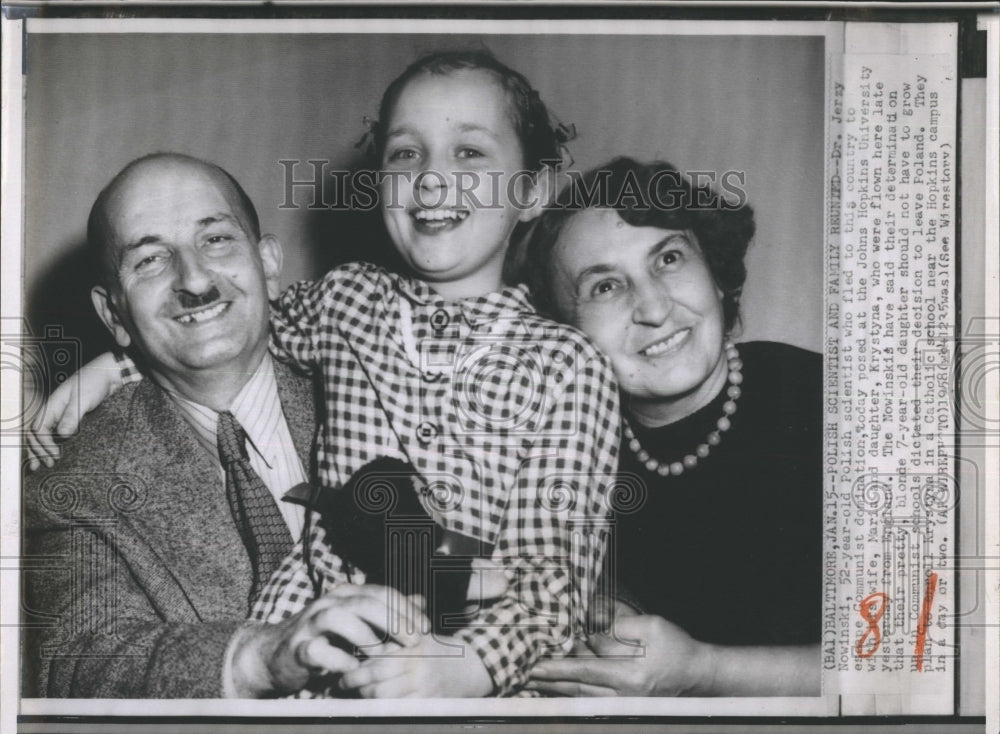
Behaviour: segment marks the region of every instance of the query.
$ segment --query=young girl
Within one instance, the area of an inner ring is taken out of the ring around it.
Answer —
[[[540,656],[567,653],[583,624],[600,565],[619,437],[616,383],[606,361],[579,332],[538,317],[523,285],[504,286],[503,269],[514,228],[541,212],[545,163],[558,158],[558,141],[544,105],[525,78],[484,51],[433,54],[417,61],[388,87],[381,104],[373,142],[383,173],[381,204],[389,235],[413,278],[360,263],[336,268],[318,282],[292,285],[273,306],[274,354],[320,376],[323,396],[315,466],[323,491],[337,491],[368,463],[385,458],[407,461],[430,491],[420,497],[426,511],[447,531],[482,542],[502,568],[508,585],[505,595],[479,610],[455,636],[467,648],[445,650],[429,634],[404,657],[374,654],[340,680],[340,687],[368,696],[460,696],[509,695],[518,691]],[[253,617],[271,623],[300,611],[316,594],[315,573],[332,584],[360,580],[329,548],[323,528],[315,524],[274,576],[257,601]]]

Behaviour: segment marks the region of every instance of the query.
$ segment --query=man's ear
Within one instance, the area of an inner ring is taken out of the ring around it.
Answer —
[[[120,347],[127,348],[131,343],[131,337],[124,325],[112,296],[103,286],[94,286],[91,291],[91,299],[97,314],[113,336]]]
[[[533,220],[541,214],[543,210],[551,204],[556,192],[556,172],[553,167],[546,165],[530,178],[526,178],[525,195],[521,202],[529,206],[523,207],[519,215],[519,221],[526,222]]]
[[[273,300],[280,295],[280,283],[283,261],[283,251],[279,240],[274,235],[266,234],[259,239],[258,247],[267,286],[268,297]]]

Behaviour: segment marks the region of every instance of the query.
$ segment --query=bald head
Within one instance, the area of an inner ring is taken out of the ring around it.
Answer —
[[[91,301],[121,348],[134,348],[159,383],[193,401],[211,407],[228,405],[267,353],[269,301],[280,293],[281,247],[274,235],[260,235],[254,209],[237,183],[220,168],[195,159],[174,154],[160,154],[136,160],[124,169],[100,195],[93,208],[88,227],[91,245],[98,253],[105,271],[106,285],[93,287]]]
[[[187,171],[205,176],[212,181],[229,204],[243,230],[254,243],[261,238],[259,219],[254,205],[238,182],[226,171],[217,165],[180,153],[155,153],[134,160],[125,166],[99,194],[90,211],[87,228],[87,243],[98,264],[101,283],[111,291],[119,291],[118,275],[124,243],[112,223],[112,212],[124,197],[140,194],[161,176],[172,172]]]

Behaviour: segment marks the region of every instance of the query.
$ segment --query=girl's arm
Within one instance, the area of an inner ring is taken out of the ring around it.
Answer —
[[[58,442],[76,433],[82,417],[95,409],[122,385],[142,379],[142,374],[128,356],[117,357],[109,351],[83,366],[73,378],[67,380],[55,390],[27,430],[29,469],[34,470],[43,464],[51,467],[60,454]],[[308,374],[316,366],[319,352],[314,348],[313,333],[329,304],[336,304],[336,294],[350,271],[338,267],[318,282],[299,282],[289,287],[271,305],[271,331],[269,349],[274,356]]]
[[[323,339],[329,340],[332,334],[337,334],[336,325],[339,319],[350,317],[350,313],[344,313],[343,296],[360,277],[359,272],[372,267],[356,263],[334,268],[318,281],[301,281],[286,288],[279,297],[271,302],[270,324],[271,328],[269,350],[274,357],[310,376],[320,365],[323,355],[330,352],[329,344],[322,344]],[[333,322],[334,329],[323,328],[324,323]]]
[[[329,279],[329,275],[321,281],[301,281],[290,286],[270,304],[270,328],[269,351],[276,358],[295,367],[307,375],[311,375],[318,353],[314,346],[313,336],[322,311],[326,292],[324,288]]]
[[[142,379],[142,374],[128,355],[119,357],[108,351],[83,366],[76,374],[55,389],[27,431],[29,468],[33,471],[43,464],[50,468],[61,454],[57,443],[75,434],[83,416],[95,409],[122,385]],[[269,349],[275,357],[309,374],[314,365],[313,326],[320,320],[326,298],[331,292],[331,277],[337,271],[332,271],[325,279],[315,282],[300,282],[289,287],[271,305]]]
[[[44,464],[51,467],[60,454],[58,442],[76,433],[82,417],[95,409],[122,385],[142,379],[142,374],[128,355],[119,357],[109,352],[94,359],[56,389],[26,431],[29,465],[32,471]],[[336,296],[340,288],[348,287],[352,271],[349,266],[335,269],[320,281],[296,283],[285,290],[280,297],[271,303],[271,334],[269,348],[275,357],[309,374],[316,365],[320,352],[314,348],[313,334],[315,326],[324,318],[336,318]]]
[[[142,379],[142,375],[127,355],[118,356],[107,351],[85,365],[75,374],[58,386],[49,397],[44,407],[26,430],[29,464],[29,468],[33,471],[43,464],[51,468],[60,455],[59,442],[75,434],[84,415],[92,411],[124,384]]]

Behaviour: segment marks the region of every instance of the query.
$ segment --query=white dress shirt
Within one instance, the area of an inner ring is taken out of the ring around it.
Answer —
[[[234,398],[229,409],[247,434],[247,448],[250,464],[272,493],[294,541],[302,535],[305,509],[300,505],[282,500],[283,495],[294,486],[307,481],[307,476],[292,439],[281,407],[272,361],[266,354],[257,370]],[[225,485],[225,472],[218,455],[217,442],[218,412],[170,392],[172,397],[194,430],[196,439],[205,447],[219,468],[221,484]]]

